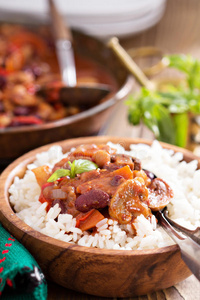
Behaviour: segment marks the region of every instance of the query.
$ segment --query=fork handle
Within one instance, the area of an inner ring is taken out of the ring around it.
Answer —
[[[159,211],[156,215],[159,220],[159,222],[172,239],[177,243],[180,249],[182,258],[183,260],[191,271],[196,277],[200,282],[200,245],[184,233],[184,234],[176,231],[173,227],[167,220],[163,214],[163,213]]]

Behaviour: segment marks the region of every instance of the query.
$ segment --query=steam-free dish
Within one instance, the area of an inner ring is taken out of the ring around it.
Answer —
[[[9,189],[10,197],[10,202],[19,218],[36,230],[44,234],[63,241],[88,247],[129,250],[160,248],[174,243],[158,224],[154,212],[167,206],[171,218],[184,226],[194,229],[200,225],[200,207],[198,183],[200,179],[200,172],[197,168],[197,160],[187,163],[182,160],[184,154],[163,148],[156,140],[151,146],[143,144],[132,144],[129,151],[125,150],[120,144],[109,143],[101,145],[92,144],[79,146],[64,154],[60,146],[53,146],[48,151],[37,154],[35,161],[27,166],[27,170],[24,178],[15,177],[14,182]]]

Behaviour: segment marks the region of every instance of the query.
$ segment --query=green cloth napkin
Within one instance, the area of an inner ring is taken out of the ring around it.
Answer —
[[[43,300],[47,299],[47,285],[43,274],[40,268],[35,260],[29,252],[25,249],[23,245],[19,243],[16,239],[5,230],[0,223],[0,299],[30,300],[29,299]]]

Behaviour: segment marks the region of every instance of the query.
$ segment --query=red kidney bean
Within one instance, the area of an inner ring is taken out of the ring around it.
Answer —
[[[77,198],[75,202],[75,206],[77,210],[82,212],[86,212],[94,208],[97,209],[103,208],[107,206],[109,202],[109,195],[105,192],[101,190],[97,189],[93,189],[81,195]]]

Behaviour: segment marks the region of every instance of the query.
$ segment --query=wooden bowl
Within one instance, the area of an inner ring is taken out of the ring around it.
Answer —
[[[120,144],[127,149],[129,149],[129,145],[139,143],[151,144],[151,142],[142,139],[138,139],[111,137],[87,137],[83,138],[72,139],[44,146],[30,152],[19,158],[7,167],[1,175],[0,186],[1,191],[0,196],[0,220],[5,228],[25,246],[33,255],[41,267],[46,277],[60,285],[77,291],[94,295],[101,297],[128,297],[150,293],[158,290],[167,288],[183,280],[191,274],[191,273],[181,258],[179,247],[175,245],[165,247],[151,250],[114,250],[90,248],[60,241],[42,234],[32,229],[16,216],[9,203],[8,189],[12,183],[15,176],[23,177],[27,165],[33,161],[37,153],[45,151],[51,146],[57,144],[61,145],[64,151],[70,150],[72,146],[76,146],[85,143],[105,143],[109,141]],[[161,143],[162,147],[172,149],[176,152],[182,152],[187,162],[197,158],[189,151],[167,144]]]
[[[111,50],[101,41],[78,31],[73,31],[74,43],[74,50],[76,55],[80,57],[84,57],[100,66],[114,80],[110,87],[113,91],[100,103],[78,114],[55,121],[39,125],[0,129],[0,165],[6,165],[23,154],[31,150],[44,145],[66,139],[75,137],[96,135],[109,118],[111,112],[113,108],[118,102],[122,100],[132,91],[134,83],[134,78],[130,76],[127,70],[115,56]]]

